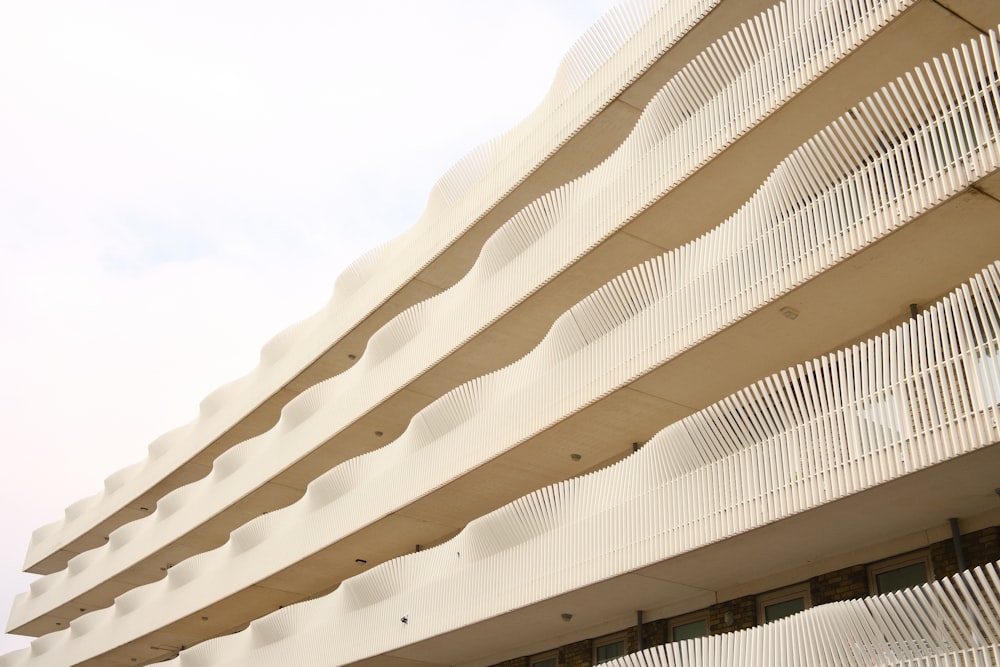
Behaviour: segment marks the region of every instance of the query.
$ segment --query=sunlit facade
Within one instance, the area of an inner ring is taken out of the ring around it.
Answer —
[[[38,637],[28,649],[0,657],[0,667],[115,664],[581,667],[618,660],[620,665],[997,664],[1000,540],[1000,66],[1000,5],[969,0],[635,0],[613,10],[573,46],[544,101],[523,123],[474,152],[441,178],[421,219],[399,238],[361,258],[340,277],[328,307],[267,343],[258,368],[204,399],[199,418],[151,443],[147,460],[109,476],[103,491],[68,508],[64,519],[34,532],[24,567],[41,575],[12,605],[7,631]]]

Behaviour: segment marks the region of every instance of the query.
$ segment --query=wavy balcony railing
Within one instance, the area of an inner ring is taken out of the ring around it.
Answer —
[[[610,667],[771,667],[775,665],[794,665],[804,667],[983,667],[1000,664],[1000,626],[997,621],[997,600],[1000,595],[1000,564],[992,563],[916,588],[860,599],[822,605],[766,625],[733,633],[665,644],[605,663]]]
[[[773,623],[734,633],[666,644],[608,662],[609,667],[663,667],[672,666],[701,667],[741,665],[748,667],[779,665],[866,667],[975,667],[1000,664],[1000,625],[997,621],[996,606],[1000,590],[1000,574],[997,563],[992,563],[914,588],[867,598],[833,603],[809,609]]]
[[[634,455],[604,470],[544,488],[470,523],[456,538],[434,549],[397,558],[344,582],[334,593],[259,618],[244,632],[199,644],[171,663],[180,667],[237,664],[347,664],[515,611],[536,603],[759,528],[996,444],[1000,437],[1000,265],[998,261],[920,316],[876,338],[769,377],[663,430]],[[788,631],[790,642],[817,641],[800,623],[827,622],[826,641],[849,648],[835,664],[879,664],[886,655],[900,661],[998,643],[1000,636],[996,613],[997,571],[991,566],[903,593],[826,605],[772,625],[743,632],[765,633]],[[727,651],[736,634],[701,639],[697,645],[672,645],[659,651]],[[787,660],[760,664],[827,664],[802,653],[811,647],[799,643]],[[898,601],[910,605],[902,627],[878,618]],[[859,627],[835,621],[847,609],[865,627],[879,628],[859,642]],[[400,628],[400,609],[408,613],[408,623]]]
[[[149,447],[149,458],[109,476],[101,492],[67,507],[64,519],[35,530],[28,548],[25,565],[31,566],[76,539],[144,493],[231,428],[364,319],[470,227],[580,129],[717,4],[720,0],[626,0],[603,18],[577,42],[564,59],[551,88],[539,107],[515,128],[473,151],[444,175],[432,192],[425,210],[416,224],[397,238],[361,257],[343,272],[327,305],[318,313],[276,335],[262,350],[259,365],[249,374],[222,387],[203,399],[197,419],[156,439]]]
[[[317,540],[333,540],[345,524],[355,531],[367,512],[374,520],[442,486],[682,352],[904,224],[994,168],[998,161],[995,65],[1000,61],[991,37],[973,43],[870,98],[783,162],[761,189],[735,216],[707,236],[624,274],[562,316],[539,347],[520,362],[454,390],[416,416],[404,436],[390,446],[345,463],[313,483],[302,501],[241,528],[224,547],[191,559],[170,570],[165,580],[120,595],[114,607],[79,618],[68,632],[55,633],[33,644],[72,652],[86,634],[89,647],[120,641],[125,630],[161,624],[241,588],[264,568],[288,558],[289,544],[305,554]],[[903,108],[912,84],[943,91],[937,105]],[[212,502],[207,494],[184,499],[198,504]],[[906,132],[897,131],[896,118],[908,118]],[[241,471],[222,466],[217,474],[235,476]],[[877,186],[884,178],[895,185],[889,190]],[[93,635],[113,634],[101,642]]]
[[[595,170],[540,198],[518,214],[491,237],[470,273],[452,288],[403,312],[372,336],[364,355],[353,368],[300,394],[287,405],[277,426],[270,432],[232,448],[216,460],[217,473],[165,496],[158,511],[111,533],[108,546],[71,558],[67,569],[33,582],[29,595],[17,598],[9,620],[11,628],[69,601],[176,540],[212,516],[208,508],[223,508],[300,456],[323,443],[509,312],[672,188],[849,53],[908,5],[897,1],[860,4],[843,0],[796,0],[780,4],[719,40],[671,79],[654,98],[623,145]],[[281,465],[256,467],[259,474],[222,492],[222,480],[257,457],[276,463],[269,453],[275,448],[284,452]],[[284,435],[315,417],[325,425],[310,442],[291,448]],[[738,102],[749,110],[731,119],[728,112]],[[212,502],[191,502],[194,497],[213,498]],[[451,322],[445,332],[433,323]],[[731,53],[748,54],[734,62]],[[782,24],[781,33],[766,28]]]

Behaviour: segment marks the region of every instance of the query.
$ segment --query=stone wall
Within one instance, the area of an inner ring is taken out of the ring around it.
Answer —
[[[593,655],[592,640],[589,639],[565,646],[561,647],[559,651],[559,667],[591,667]]]
[[[529,667],[529,659],[526,655],[525,657],[523,657],[507,660],[497,664],[493,667]]]
[[[867,596],[868,594],[868,580],[867,569],[865,565],[855,565],[843,569],[821,575],[810,580],[810,594],[812,606]]]
[[[858,564],[811,578],[808,582],[812,606],[869,596],[868,564]],[[749,628],[757,624],[757,596],[751,595],[716,604],[708,608],[710,634],[719,634]],[[962,548],[969,568],[1000,560],[1000,525],[962,535]],[[599,641],[603,636],[563,646],[558,649],[559,667],[592,667],[594,640]],[[953,542],[949,539],[930,545],[929,550],[935,578],[944,578],[957,572],[957,560]],[[643,623],[643,647],[647,648],[666,643],[668,639],[668,618]],[[633,626],[624,631],[626,654],[639,650],[637,627]],[[492,667],[529,667],[529,656],[498,663]]]
[[[756,596],[746,596],[714,605],[709,608],[709,632],[714,635],[749,628],[757,624],[756,617]]]
[[[1000,559],[1000,526],[995,526],[961,536],[961,542],[967,568],[973,568]],[[952,540],[945,540],[931,546],[930,550],[935,578],[939,579],[957,573],[957,557]]]

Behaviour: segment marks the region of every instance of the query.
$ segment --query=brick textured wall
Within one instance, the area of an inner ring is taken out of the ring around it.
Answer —
[[[827,603],[869,596],[867,566],[859,564],[814,577],[809,581],[811,601],[814,606]],[[709,608],[709,633],[719,634],[753,627],[757,622],[756,596],[746,596],[714,605]],[[1000,526],[995,526],[961,536],[967,565],[969,568],[1000,560]],[[559,667],[592,667],[594,638],[559,647]],[[941,579],[957,572],[957,560],[951,539],[932,544],[930,550],[935,577]],[[660,619],[643,624],[643,647],[647,648],[666,643],[668,639],[668,619]],[[637,629],[634,625],[624,632],[626,653],[636,652],[639,648]],[[529,667],[529,657],[522,657],[497,664],[491,667]]]
[[[995,526],[963,535],[961,541],[966,561],[966,567],[972,568],[1000,559],[1000,527]],[[957,573],[957,558],[952,540],[949,539],[932,545],[930,551],[935,577],[939,579]]]
[[[504,661],[490,667],[529,667],[529,657],[522,657]]]
[[[591,667],[593,655],[592,642],[588,639],[561,647],[559,651],[559,663],[560,667]]]
[[[661,619],[650,622],[643,623],[643,647],[647,648],[658,645],[665,644],[668,640],[667,619]]]
[[[968,567],[975,567],[1000,560],[1000,526],[995,526],[963,536],[963,545]]]
[[[625,646],[626,654],[635,652],[639,650],[638,641],[638,627],[630,627],[625,632]],[[648,647],[648,644],[644,645]]]
[[[867,570],[864,565],[856,565],[821,575],[810,580],[810,598],[813,606],[839,601],[868,596],[868,581]]]
[[[711,606],[709,610],[709,633],[714,635],[753,627],[756,623],[756,596],[746,596]]]

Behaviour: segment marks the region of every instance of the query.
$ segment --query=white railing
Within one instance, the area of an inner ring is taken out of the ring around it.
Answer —
[[[885,136],[892,123],[881,114],[912,95],[874,95],[784,161],[753,198],[731,219],[699,240],[631,270],[580,303],[559,319],[541,345],[520,362],[457,388],[417,415],[402,438],[383,449],[349,461],[312,483],[302,501],[241,527],[225,546],[174,566],[163,581],[125,593],[112,608],[77,618],[68,630],[34,641],[30,653],[41,665],[119,642],[238,590],[285,557],[292,546],[304,555],[331,542],[346,525],[352,531],[478,467],[555,422],[593,402],[856,252],[994,168],[998,160],[995,111],[998,86],[992,74],[999,60],[993,34],[943,58],[949,69],[963,69],[964,88],[943,106],[905,109],[913,127],[895,144]],[[693,488],[662,499],[677,533],[667,544],[684,545],[711,538],[712,530],[731,530],[773,512],[802,511],[790,501],[810,502],[847,492],[860,479],[875,485],[867,463],[850,474],[802,475],[830,458],[783,457],[776,469],[790,466],[782,488],[722,509],[698,523],[700,489],[717,488],[708,480]],[[345,583],[329,604],[364,601],[366,606],[392,595],[409,595],[427,575],[436,580],[451,570],[424,570],[430,560],[393,560]],[[997,439],[995,413],[988,422],[958,411],[956,419],[941,420],[939,408],[922,414],[923,434],[907,441],[939,453],[936,458],[918,449],[914,465],[931,463],[957,441],[976,447]],[[661,479],[659,471],[701,461],[719,444],[692,430],[711,410],[683,422],[685,434],[653,467],[638,467],[646,482]],[[539,498],[550,498],[539,507],[559,507],[558,496],[577,493],[578,479],[534,494],[517,511],[565,540],[563,547],[590,553],[606,541],[583,540],[528,507]],[[460,537],[472,551],[503,552],[516,532],[501,522],[502,530],[472,530],[491,523],[496,514],[474,521]],[[967,127],[948,120],[980,114],[966,148],[944,164],[933,161],[934,150]],[[891,446],[853,448],[857,461],[877,460],[881,474],[903,474]],[[490,604],[513,604],[539,587],[559,588],[568,582],[538,576],[529,584],[493,595]],[[977,352],[987,380],[968,394],[986,396],[986,385],[996,377],[994,345],[985,340]],[[859,403],[846,402],[842,409],[865,415],[885,410],[885,388],[877,383],[877,392]],[[978,305],[983,331],[999,332],[994,296]],[[966,423],[975,423],[980,439],[954,440]],[[995,294],[995,267],[971,287],[983,283],[988,294]],[[220,457],[219,478],[239,476],[241,467],[228,468]],[[635,557],[667,557],[649,543]],[[871,186],[881,177],[897,184],[892,193]],[[615,573],[634,566],[619,553],[614,560]],[[854,351],[841,353],[840,369],[851,367]],[[754,401],[774,393],[754,385]],[[766,480],[728,472],[725,479]],[[877,351],[895,334],[888,334],[871,345]],[[936,67],[927,65],[919,76],[935,76]],[[10,656],[11,665],[27,664],[24,656]],[[435,549],[421,559],[447,558]],[[910,391],[924,391],[933,383],[917,383]],[[185,501],[210,502],[210,497],[188,497]],[[944,444],[934,429],[950,434]],[[615,493],[639,488],[630,482]],[[826,483],[824,495],[810,485]],[[479,610],[488,617],[496,608]],[[912,85],[902,78],[894,86]]]
[[[170,663],[179,666],[277,664],[276,657],[293,664],[347,664],[490,619],[726,539],[1000,442],[1000,405],[982,402],[983,380],[964,371],[983,350],[1000,350],[1000,261],[916,318],[877,338],[767,378],[659,432],[638,453],[607,469],[544,488],[470,523],[457,537],[434,549],[398,558],[345,581],[335,593],[270,614],[240,633],[200,644]],[[922,664],[929,657],[1000,644],[1000,623],[996,614],[1000,581],[996,569],[988,566],[906,592],[825,605],[753,630],[672,644],[622,659],[621,665],[859,665]],[[910,404],[895,417],[910,424],[910,436],[886,440],[878,451],[859,452],[852,444],[842,416],[870,404],[889,385],[908,388]],[[928,375],[951,379],[955,384],[925,381]],[[397,611],[406,610],[409,622],[400,628]]]
[[[112,532],[107,546],[71,558],[67,569],[34,582],[30,596],[18,598],[11,613],[11,627],[61,605],[175,541],[334,436],[492,324],[653,203],[875,33],[886,21],[907,6],[903,0],[787,0],[721,38],[668,82],[643,113],[633,133],[611,157],[588,174],[544,196],[513,217],[485,243],[482,254],[466,277],[452,288],[401,313],[372,336],[364,355],[351,369],[302,393],[287,405],[278,424],[270,432],[235,446],[218,458],[215,474],[165,496],[155,513]],[[726,115],[736,99],[755,109],[731,121]],[[308,428],[291,440],[288,434],[312,419]],[[246,471],[236,484],[228,475],[239,467]],[[756,59],[744,56],[735,64],[727,53],[756,54]],[[766,27],[781,24],[785,31],[777,34]],[[435,323],[449,322],[445,331]]]
[[[249,374],[214,391],[202,401],[197,419],[159,437],[149,447],[149,457],[109,476],[102,492],[68,506],[63,519],[35,530],[26,555],[26,567],[40,561],[81,536],[152,488],[250,413],[367,317],[466,231],[596,115],[721,0],[624,0],[581,38],[567,54],[548,95],[528,118],[505,134],[473,151],[444,175],[432,192],[425,210],[415,225],[398,237],[361,257],[343,272],[327,305],[314,315],[278,334],[264,346],[258,366]]]
[[[810,667],[990,667],[1000,664],[1000,627],[997,622],[997,598],[1000,593],[1000,579],[996,564],[989,564],[921,587],[873,597],[818,606],[773,623],[738,632],[666,644],[608,662],[609,667],[769,667],[779,665]]]

